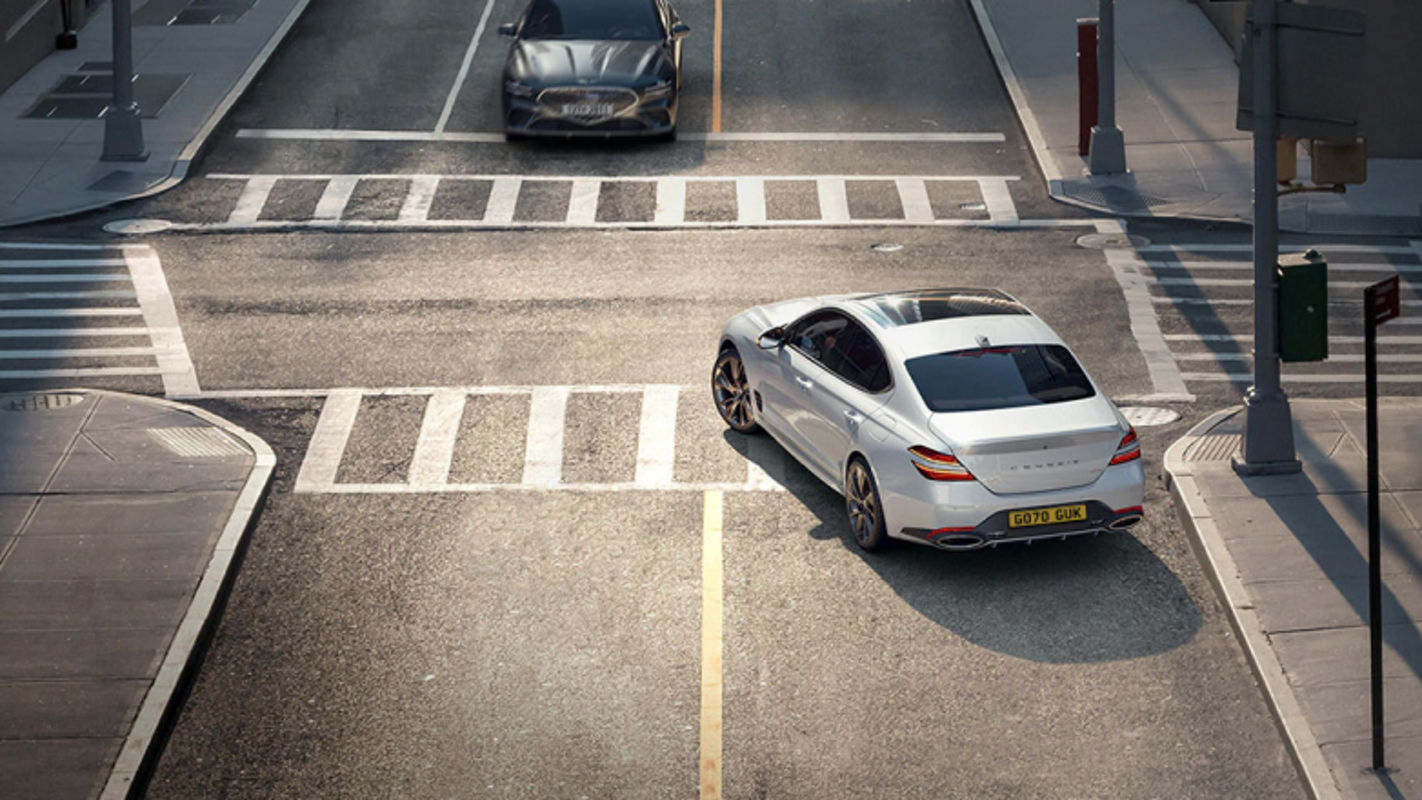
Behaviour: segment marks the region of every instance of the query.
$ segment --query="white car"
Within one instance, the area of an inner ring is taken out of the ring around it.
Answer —
[[[1007,542],[1066,537],[1128,527],[1142,520],[1144,481],[1140,445],[1133,428],[1095,384],[1060,337],[1016,299],[992,289],[943,289],[884,294],[806,298],[759,306],[736,315],[724,328],[711,380],[716,409],[731,428],[747,434],[763,428],[814,474],[845,497],[850,529],[859,546],[874,551],[896,538],[959,551]]]

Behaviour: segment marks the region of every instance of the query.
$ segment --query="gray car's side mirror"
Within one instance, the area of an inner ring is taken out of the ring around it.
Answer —
[[[499,35],[507,37],[515,37],[518,31],[518,27],[517,23],[506,23],[498,26],[498,31]]]
[[[678,21],[671,26],[670,33],[673,39],[680,39],[685,37],[691,32],[691,28],[685,23]]]
[[[768,350],[778,348],[784,344],[784,337],[785,333],[783,327],[777,326],[764,332],[758,337],[757,342],[758,347]]]

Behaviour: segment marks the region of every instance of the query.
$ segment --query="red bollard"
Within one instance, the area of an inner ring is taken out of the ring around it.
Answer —
[[[1098,101],[1099,97],[1097,64],[1098,20],[1094,18],[1078,18],[1077,23],[1077,54],[1079,89],[1079,154],[1084,157],[1089,155],[1091,131],[1098,121]]]

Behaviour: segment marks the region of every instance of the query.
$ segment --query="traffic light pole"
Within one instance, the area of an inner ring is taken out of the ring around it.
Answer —
[[[148,155],[144,148],[140,110],[133,98],[132,37],[132,0],[114,0],[111,4],[113,43],[113,94],[111,103],[105,110],[105,131],[101,161],[144,161]]]
[[[1276,149],[1278,135],[1276,69],[1277,32],[1275,0],[1252,3],[1253,71],[1253,213],[1254,325],[1253,384],[1244,397],[1245,414],[1242,458],[1235,461],[1235,470],[1242,474],[1278,474],[1298,472],[1302,467],[1295,455],[1291,411],[1280,381],[1277,298],[1278,217]]]

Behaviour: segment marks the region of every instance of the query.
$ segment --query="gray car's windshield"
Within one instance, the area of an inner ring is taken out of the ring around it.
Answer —
[[[652,0],[533,0],[522,29],[522,37],[526,39],[633,40],[653,40],[663,37],[658,14]]]
[[[906,361],[905,365],[926,404],[933,413],[1007,408],[1067,401],[1091,397],[1095,391],[1087,376],[1066,348],[1059,345],[1019,345],[962,350],[918,357]]]

